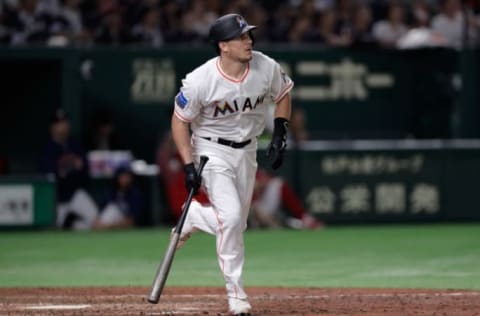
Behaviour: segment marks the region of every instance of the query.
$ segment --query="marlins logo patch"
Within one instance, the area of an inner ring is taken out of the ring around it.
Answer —
[[[238,16],[236,18],[238,24],[241,29],[242,29],[247,26],[247,22],[242,18],[244,17]]]
[[[176,100],[176,104],[179,106],[183,109],[188,104],[188,100],[187,99],[184,95],[182,91],[180,91],[177,95],[175,99]]]

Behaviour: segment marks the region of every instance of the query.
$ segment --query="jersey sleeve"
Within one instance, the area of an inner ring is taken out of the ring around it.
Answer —
[[[282,99],[293,87],[293,82],[290,77],[286,74],[278,63],[274,61],[273,68],[273,73],[270,92],[270,95],[273,101],[276,103]]]
[[[182,86],[179,91],[175,97],[174,114],[181,120],[185,122],[190,122],[199,114],[201,105],[199,101],[198,92],[196,86],[191,83],[189,79],[192,79],[187,76],[187,78],[182,80]]]

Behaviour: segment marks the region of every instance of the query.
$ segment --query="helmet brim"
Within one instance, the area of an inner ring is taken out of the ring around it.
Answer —
[[[257,26],[253,25],[246,25],[241,31],[241,32],[234,34],[231,36],[222,40],[218,40],[221,41],[229,41],[236,38],[240,36],[257,28]]]
[[[247,32],[251,31],[257,28],[257,26],[252,25],[248,25],[242,30],[241,34],[243,34]]]

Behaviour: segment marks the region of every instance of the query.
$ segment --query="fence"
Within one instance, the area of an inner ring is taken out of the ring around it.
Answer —
[[[160,50],[97,48],[93,49],[5,48],[0,50],[0,83],[2,88],[0,124],[0,153],[8,157],[11,174],[35,173],[39,154],[48,134],[48,121],[54,109],[60,107],[66,109],[72,119],[74,135],[85,141],[94,115],[100,109],[111,110],[120,137],[137,158],[153,162],[158,141],[169,127],[174,97],[184,75],[214,54],[210,48],[192,48],[168,47]],[[306,112],[308,128],[314,138],[326,140],[351,139],[401,139],[410,138],[425,139],[480,138],[480,106],[478,91],[480,50],[466,50],[461,52],[445,49],[432,49],[405,51],[391,50],[367,50],[323,49],[308,47],[266,47],[261,50],[278,60],[295,81],[293,93],[294,106],[303,108]],[[427,218],[454,217],[453,209],[458,205],[475,205],[474,200],[453,192],[459,187],[464,194],[476,195],[470,181],[472,174],[467,167],[476,168],[477,148],[457,149],[446,146],[440,149],[411,148],[410,151],[389,149],[382,153],[367,151],[361,154],[351,150],[311,151],[294,155],[295,158],[285,176],[296,183],[310,209],[323,217],[341,220],[383,218],[394,218],[396,213],[382,210],[387,207],[375,199],[376,194],[394,191],[405,197],[403,212],[409,216],[417,215],[412,201],[418,192],[437,192],[439,199],[437,211],[417,214]],[[350,165],[408,165],[417,167],[422,162],[420,170],[400,170],[394,173],[386,173],[356,175],[344,170],[337,173],[327,173]],[[369,208],[357,209],[342,203],[342,195],[368,194]],[[330,196],[329,189],[333,195],[333,208],[324,209],[317,202]],[[309,165],[314,166],[315,177],[309,177]],[[449,189],[447,183],[457,183],[457,188]],[[446,171],[445,165],[455,166],[452,172]],[[420,184],[436,184],[435,190]],[[452,175],[457,171],[464,174],[456,178]],[[403,188],[393,185],[402,182]],[[300,182],[295,174],[303,176]]]

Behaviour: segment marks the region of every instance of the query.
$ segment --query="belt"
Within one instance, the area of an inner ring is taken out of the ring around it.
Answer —
[[[231,147],[237,149],[242,148],[246,146],[251,143],[251,139],[247,140],[243,142],[236,142],[228,140],[221,138],[201,137],[204,139],[211,141],[216,142],[223,145]]]

